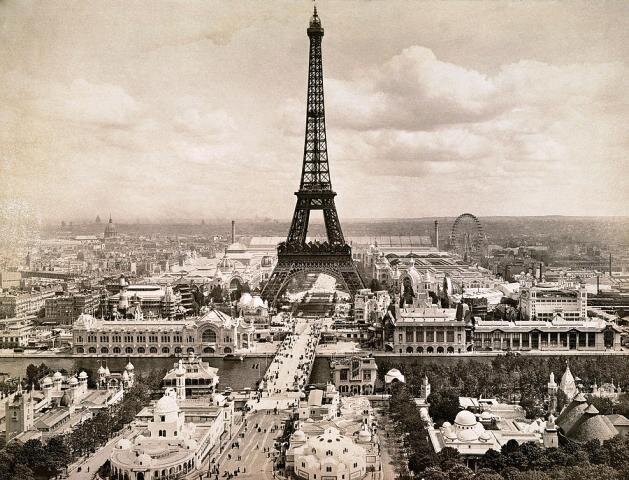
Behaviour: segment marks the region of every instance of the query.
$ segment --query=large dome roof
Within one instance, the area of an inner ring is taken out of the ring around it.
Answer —
[[[471,412],[467,410],[461,410],[456,416],[454,421],[456,425],[465,426],[472,426],[476,425],[477,421],[475,415]]]
[[[162,414],[174,412],[178,412],[179,408],[175,398],[167,392],[157,403],[155,407],[155,414]]]

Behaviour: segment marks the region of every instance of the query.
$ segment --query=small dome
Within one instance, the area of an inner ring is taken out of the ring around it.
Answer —
[[[359,442],[364,442],[364,443],[372,441],[371,440],[372,436],[371,434],[365,425],[360,431],[358,435],[358,438]]]
[[[253,298],[251,294],[247,292],[246,292],[241,295],[241,296],[239,300],[239,305],[243,307],[250,306],[252,306],[253,300]]]
[[[132,446],[132,445],[131,441],[125,438],[119,440],[116,446],[117,449],[124,450],[130,449]]]
[[[454,421],[456,425],[461,426],[472,426],[476,425],[477,421],[475,415],[471,412],[467,410],[461,410],[456,416]]]
[[[51,386],[52,384],[52,379],[48,376],[47,376],[42,379],[41,384],[43,386]]]
[[[134,445],[139,446],[141,446],[144,442],[146,439],[146,437],[144,435],[140,434],[134,440]]]
[[[295,441],[302,442],[306,440],[306,436],[304,432],[300,429],[299,429],[295,431],[293,435],[293,440]]]
[[[99,375],[101,374],[105,374],[105,370],[103,366],[101,365],[98,370],[99,371],[97,371]]]
[[[134,370],[134,365],[129,361],[125,368],[126,370],[130,372]]]
[[[127,371],[125,370],[122,375],[123,382],[124,381],[128,381],[129,379],[129,375]]]
[[[405,378],[403,374],[397,369],[393,368],[393,369],[389,370],[385,376],[385,383],[390,383],[394,381],[398,381],[402,383],[406,382],[405,381]]]
[[[490,433],[486,431],[485,431],[480,435],[479,439],[483,441],[487,441],[491,440],[492,437]]]
[[[62,379],[62,374],[58,371],[56,371],[53,375],[53,380],[57,380],[57,381]]]
[[[488,411],[483,411],[481,414],[481,419],[485,420],[489,420],[493,418],[493,415]]]
[[[155,414],[162,414],[174,412],[178,412],[179,409],[175,398],[167,393],[156,403],[155,410]]]
[[[86,372],[85,371],[81,371],[79,375],[79,379],[83,380],[88,378],[88,376]]]
[[[76,377],[71,377],[68,381],[68,385],[73,386],[74,386],[78,385],[78,381]]]

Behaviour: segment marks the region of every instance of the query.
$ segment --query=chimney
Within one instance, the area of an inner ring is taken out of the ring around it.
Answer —
[[[435,246],[438,251],[439,249],[439,235],[438,222],[436,219],[434,222],[434,228]]]
[[[231,222],[231,242],[232,244],[235,243],[235,237],[236,231],[235,226],[235,222],[233,219]]]
[[[597,295],[600,295],[600,277],[598,274],[596,277],[597,284],[596,282],[597,288]]]
[[[609,258],[609,267],[610,279],[612,276],[612,254],[610,251]]]
[[[543,263],[540,262],[539,269],[539,281],[542,282],[543,280]]]

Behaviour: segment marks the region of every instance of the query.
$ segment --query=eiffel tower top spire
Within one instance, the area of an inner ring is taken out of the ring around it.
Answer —
[[[324,100],[322,56],[321,42],[324,32],[315,4],[313,15],[310,20],[307,32],[310,42],[306,125],[304,151],[304,157],[300,187],[300,190],[332,190],[328,163]]]

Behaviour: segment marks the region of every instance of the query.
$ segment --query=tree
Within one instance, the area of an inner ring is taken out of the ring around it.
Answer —
[[[448,388],[431,393],[428,398],[429,408],[429,413],[435,423],[441,424],[445,421],[453,421],[460,409],[459,402],[459,391],[453,388]]]
[[[29,364],[26,369],[26,378],[29,385],[32,384],[37,384],[38,376],[38,368],[37,366],[33,364]]]
[[[462,464],[456,464],[447,472],[449,480],[468,480],[474,478],[474,472],[468,467]]]
[[[369,287],[372,292],[380,291],[382,290],[382,286],[378,280],[379,279],[373,278],[370,283]]]

